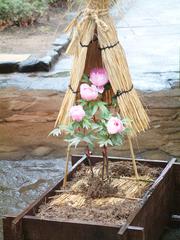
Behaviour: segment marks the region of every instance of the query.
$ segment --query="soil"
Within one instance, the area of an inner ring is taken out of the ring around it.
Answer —
[[[102,167],[100,162],[93,167],[94,175],[93,179],[91,176],[91,172],[88,166],[83,165],[80,170],[75,173],[72,180],[68,182],[66,189],[61,189],[48,203],[41,206],[37,215],[42,218],[50,219],[77,220],[100,223],[101,224],[107,224],[120,225],[126,222],[127,219],[132,212],[142,204],[142,198],[144,194],[158,176],[162,170],[161,168],[156,168],[141,164],[138,164],[138,170],[141,181],[137,184],[133,172],[132,164],[129,162],[109,162],[109,170],[110,178],[105,180],[101,180],[101,173]]]
[[[62,32],[68,21],[64,16],[64,9],[59,7],[51,9],[48,14],[39,19],[37,23],[35,23],[31,26],[25,27],[21,27],[15,26],[9,27],[0,32],[0,53],[28,54],[32,54],[36,56],[44,56],[48,49],[50,49],[52,43]]]
[[[112,177],[116,177],[120,176],[131,177],[134,173],[134,169],[133,171],[132,164],[129,162],[128,162],[125,164],[121,162],[117,162],[117,163],[110,164],[110,169],[112,176]],[[159,173],[161,170],[161,168],[153,168],[143,164],[137,163],[138,174],[141,176],[149,176],[150,178],[154,178],[158,177]]]

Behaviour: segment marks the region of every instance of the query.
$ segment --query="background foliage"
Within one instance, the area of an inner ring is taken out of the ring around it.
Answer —
[[[26,26],[31,24],[36,21],[40,17],[48,10],[49,6],[59,2],[62,4],[62,2],[66,2],[68,0],[0,0],[0,25],[7,24],[11,24],[11,25],[15,24],[19,26]]]

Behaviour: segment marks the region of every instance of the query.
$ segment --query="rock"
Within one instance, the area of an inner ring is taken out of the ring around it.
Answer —
[[[19,65],[19,72],[31,72],[38,71],[38,65],[39,61],[38,59],[34,57],[31,57],[27,59],[28,60],[22,61]]]
[[[164,145],[165,146],[163,146],[159,148],[167,153],[171,154],[173,156],[180,158],[180,139],[172,141],[171,141]]]
[[[38,67],[39,71],[48,71],[46,72],[50,71],[50,70],[52,66],[52,60],[50,56],[46,56],[44,57],[39,59]]]
[[[180,81],[174,81],[171,83],[170,81],[171,88],[174,89],[180,89]]]
[[[4,153],[9,152],[9,153],[12,152],[16,152],[20,149],[15,146],[1,145],[0,146],[0,153]]]
[[[19,63],[22,61],[26,60],[31,55],[27,54],[0,54],[0,73],[10,73],[14,72],[18,70]]]
[[[167,136],[161,133],[159,133],[159,131],[152,129],[151,129],[146,132],[138,135],[137,142],[137,146],[135,143],[135,147],[137,150],[138,148],[141,153],[144,149],[157,149],[161,146],[165,144],[167,140]]]
[[[171,156],[167,153],[160,150],[148,150],[150,151],[146,151],[142,153],[140,153],[140,156],[145,159],[149,159],[160,160],[170,160],[171,158]]]
[[[0,89],[0,146],[2,146],[0,153],[0,159],[9,159],[36,158],[38,155],[45,159],[50,157],[54,158],[64,156],[66,155],[67,145],[63,138],[47,137],[49,133],[54,127],[55,120],[58,114],[59,108],[65,93],[54,91],[28,90],[24,91],[11,88],[9,89]],[[151,119],[151,129],[142,134],[139,135],[137,139],[133,140],[133,144],[136,157],[154,159],[163,159],[167,160],[171,158],[180,156],[179,148],[180,142],[180,110],[178,107],[178,102],[172,99],[167,109],[168,96],[178,99],[178,93],[176,89],[173,90],[160,92],[143,94],[143,98],[149,107],[148,112]],[[121,147],[109,148],[109,155],[120,156],[130,156],[129,144],[126,141]],[[84,145],[77,149],[73,149],[73,153],[84,154]],[[101,154],[101,150],[96,149],[95,154]],[[4,146],[8,146],[5,151],[2,150]],[[7,149],[11,146],[10,150]]]
[[[53,50],[57,52],[59,56],[60,56],[63,49],[63,47],[61,46],[53,46]]]
[[[18,160],[22,160],[25,159],[26,155],[26,154],[23,150],[23,149],[18,150],[20,151],[14,152],[6,152],[0,153],[0,160],[16,160],[14,161]]]
[[[18,65],[19,67],[18,62],[0,62],[0,73],[10,73],[14,72],[18,70]]]
[[[51,59],[51,63],[53,66],[56,61],[57,63],[57,61],[59,57],[59,56],[58,52],[52,49],[51,50],[47,52],[47,57],[48,55]]]
[[[33,152],[32,150],[32,156],[41,157],[46,156],[52,152],[54,150],[52,148],[44,146],[39,146],[41,147],[37,147]]]
[[[24,159],[25,155],[25,152],[20,148],[16,146],[6,145],[0,145],[0,160],[19,160]]]
[[[59,46],[66,47],[69,42],[69,37],[68,39],[67,34],[63,34],[58,38],[57,38],[53,44],[55,46]]]
[[[54,50],[50,50],[45,57],[38,59],[34,57],[32,57],[24,61],[19,64],[19,72],[30,72],[45,71],[49,71],[54,63],[58,60],[59,56],[59,54],[58,52]]]
[[[174,89],[172,90],[168,90],[156,92],[151,93],[143,94],[143,101],[145,105],[147,108],[154,109],[180,109],[180,89]]]
[[[43,114],[42,112],[40,113],[35,113],[38,115],[35,115],[35,116],[31,114],[31,115],[26,114],[20,115],[15,114],[10,117],[6,118],[5,121],[8,122],[20,122],[18,121],[27,122],[36,122],[40,123],[51,122],[56,120],[56,117],[54,116],[49,116],[49,114]]]

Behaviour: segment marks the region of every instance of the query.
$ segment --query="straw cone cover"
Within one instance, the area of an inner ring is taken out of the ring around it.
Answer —
[[[109,6],[112,1],[106,0],[87,0],[87,6],[85,10],[79,13],[77,17],[72,21],[66,29],[66,31],[73,31],[72,39],[67,50],[67,54],[73,55],[74,61],[72,68],[70,80],[70,87],[67,91],[63,100],[57,120],[55,125],[64,124],[68,124],[70,120],[69,115],[70,108],[75,104],[78,90],[84,72],[88,73],[86,70],[94,67],[93,62],[98,62],[98,64],[106,69],[108,73],[110,83],[112,88],[107,99],[117,94],[117,98],[120,114],[123,118],[127,118],[131,119],[132,136],[136,136],[138,132],[145,131],[149,126],[149,119],[133,85],[129,70],[124,51],[118,39],[116,30],[113,22],[109,14]],[[89,55],[91,55],[91,60],[89,61]]]

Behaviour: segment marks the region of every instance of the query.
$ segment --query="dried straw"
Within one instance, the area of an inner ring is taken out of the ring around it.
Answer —
[[[138,187],[136,180],[135,178],[122,177],[118,178],[113,178],[111,184],[119,189],[119,191],[111,197],[104,197],[97,199],[91,199],[92,205],[97,207],[102,205],[104,206],[106,205],[119,203],[119,204],[128,199],[135,200],[139,200],[142,194],[147,188],[150,184],[150,178],[147,176],[143,176]],[[50,204],[52,206],[54,205],[59,206],[66,205],[74,207],[80,207],[86,206],[87,202],[87,198],[85,194],[81,192],[81,187],[82,183],[87,184],[89,180],[85,177],[82,178],[82,179],[72,184],[72,185],[69,190],[65,192],[61,191],[55,191],[59,194],[49,198],[52,199],[52,200]],[[119,193],[119,192],[123,191],[123,195]]]
[[[149,126],[149,119],[137,94],[134,88],[131,91],[132,85],[132,81],[124,52],[118,40],[117,34],[112,20],[108,13],[108,9],[112,1],[108,0],[89,0],[86,9],[75,18],[66,29],[68,31],[74,28],[74,32],[72,40],[66,52],[74,56],[74,62],[71,74],[70,84],[73,91],[69,88],[66,93],[57,119],[56,124],[68,124],[70,120],[69,117],[69,111],[70,109],[76,101],[76,96],[75,92],[77,92],[84,72],[88,73],[89,69],[94,66],[93,55],[94,53],[94,59],[101,58],[100,61],[96,61],[97,65],[105,67],[108,73],[110,82],[112,89],[103,97],[107,102],[111,102],[111,99],[118,91],[125,92],[117,98],[120,113],[122,117],[131,119],[132,136],[135,136],[142,131],[145,131]],[[98,43],[91,54],[91,62],[89,59],[89,49],[93,41],[94,37],[98,38]],[[99,46],[101,49],[101,55],[99,52]]]

